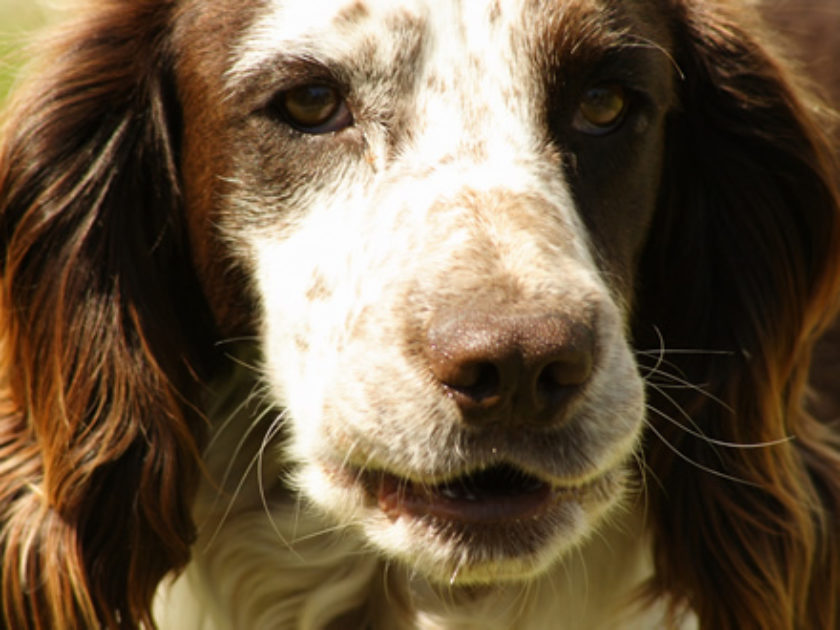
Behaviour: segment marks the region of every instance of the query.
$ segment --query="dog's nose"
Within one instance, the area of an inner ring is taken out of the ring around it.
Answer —
[[[503,422],[507,421],[525,424],[548,424],[561,421],[568,406],[591,376],[594,358],[595,336],[591,325],[565,315],[552,313],[507,313],[501,310],[461,311],[434,318],[427,337],[427,356],[433,374],[461,409],[465,421],[469,423]]]

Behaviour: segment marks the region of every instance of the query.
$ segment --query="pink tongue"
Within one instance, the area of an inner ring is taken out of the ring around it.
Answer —
[[[500,488],[476,487],[466,481],[429,487],[399,479],[387,474],[381,478],[377,494],[379,508],[393,520],[405,513],[414,516],[432,516],[440,519],[470,523],[487,523],[528,518],[538,515],[550,499],[552,493],[550,484],[533,479],[522,479],[518,487],[508,484]]]

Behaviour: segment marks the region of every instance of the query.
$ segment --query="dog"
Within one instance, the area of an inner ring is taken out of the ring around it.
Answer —
[[[840,432],[831,407],[837,380],[824,368],[835,356],[830,329],[840,289],[840,195],[833,113],[783,35],[768,28],[753,4],[722,0],[214,0],[96,0],[47,38],[5,113],[0,145],[0,242],[2,246],[2,412],[0,416],[0,539],[3,625],[18,630],[96,628],[259,629],[751,629],[840,628]],[[827,3],[810,14],[837,19]]]

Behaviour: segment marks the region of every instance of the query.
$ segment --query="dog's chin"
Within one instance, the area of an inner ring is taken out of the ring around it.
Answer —
[[[474,470],[441,480],[418,480],[381,470],[360,470],[349,467],[311,466],[306,476],[309,496],[319,505],[341,521],[361,527],[368,542],[383,553],[387,559],[398,561],[432,581],[454,586],[478,585],[502,581],[528,580],[545,571],[586,538],[623,495],[628,475],[624,467],[618,467],[583,480],[559,483],[509,464],[501,464]]]

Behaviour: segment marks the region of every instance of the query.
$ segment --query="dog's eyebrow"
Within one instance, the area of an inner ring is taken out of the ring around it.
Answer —
[[[272,94],[282,88],[305,82],[325,82],[345,85],[349,83],[348,70],[339,62],[314,53],[303,53],[290,54],[283,52],[276,52],[246,69],[235,67],[228,72],[225,81],[225,91],[229,99],[243,100],[258,99]]]
[[[397,7],[385,0],[372,0],[336,8],[334,1],[308,0],[304,11],[294,3],[271,9],[251,27],[234,52],[232,65],[226,74],[226,86],[235,91],[237,86],[274,69],[285,67],[291,59],[292,65],[329,68],[337,71],[343,67],[349,70],[365,64],[376,67],[387,67],[389,59],[401,57],[404,51],[413,47],[426,23],[420,14],[406,7]],[[295,59],[304,62],[295,64]]]

